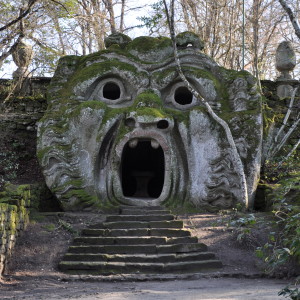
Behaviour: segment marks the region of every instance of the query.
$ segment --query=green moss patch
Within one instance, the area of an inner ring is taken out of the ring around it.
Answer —
[[[129,53],[129,51],[134,50],[141,53],[145,53],[153,51],[153,52],[168,47],[172,47],[172,40],[166,37],[160,37],[154,38],[152,37],[142,36],[136,38],[130,43],[127,45],[126,49]]]

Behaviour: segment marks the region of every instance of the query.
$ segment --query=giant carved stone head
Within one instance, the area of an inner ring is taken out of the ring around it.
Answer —
[[[60,60],[49,90],[48,109],[38,127],[38,156],[48,186],[56,195],[64,210],[75,210],[124,204],[141,206],[154,205],[180,206],[189,203],[200,208],[229,208],[241,201],[241,185],[223,128],[210,117],[201,102],[192,95],[181,80],[176,69],[171,41],[167,38],[140,37],[132,40],[122,34],[115,34],[106,40],[107,49],[87,56],[66,56]],[[249,196],[253,200],[259,173],[262,132],[260,95],[257,90],[256,81],[249,73],[226,70],[200,51],[203,45],[193,33],[184,33],[177,36],[179,55],[183,71],[187,79],[222,119],[229,124],[245,169]]]

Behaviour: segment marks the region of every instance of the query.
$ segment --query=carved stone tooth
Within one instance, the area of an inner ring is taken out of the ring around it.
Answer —
[[[151,139],[151,144],[152,148],[157,149],[158,149],[159,145],[160,146],[158,142],[155,140]]]
[[[138,143],[138,139],[135,138],[135,139],[130,140],[129,145],[130,148],[135,148],[136,147]]]

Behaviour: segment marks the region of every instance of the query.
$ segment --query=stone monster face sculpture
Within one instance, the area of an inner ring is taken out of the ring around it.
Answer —
[[[183,206],[188,205],[215,209],[232,207],[241,201],[241,184],[224,130],[220,125],[209,116],[201,102],[192,95],[178,76],[173,56],[171,39],[142,37],[132,40],[122,34],[115,34],[106,40],[106,50],[83,57],[68,56],[61,59],[49,90],[49,104],[46,114],[40,122],[38,132],[38,157],[49,187],[56,195],[64,210],[92,209],[123,204],[142,206],[149,205]],[[183,33],[177,36],[177,41],[182,69],[189,82],[225,121],[229,124],[244,165],[251,205],[259,174],[262,131],[260,96],[256,88],[256,81],[249,73],[232,71],[220,67],[211,59],[201,52],[202,45],[197,36],[191,33]]]

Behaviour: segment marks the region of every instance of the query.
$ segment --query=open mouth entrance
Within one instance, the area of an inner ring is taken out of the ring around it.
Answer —
[[[129,142],[124,146],[121,162],[121,180],[124,197],[145,198],[158,198],[162,191],[164,183],[165,163],[164,153],[161,147],[157,142],[148,140],[137,140]]]

